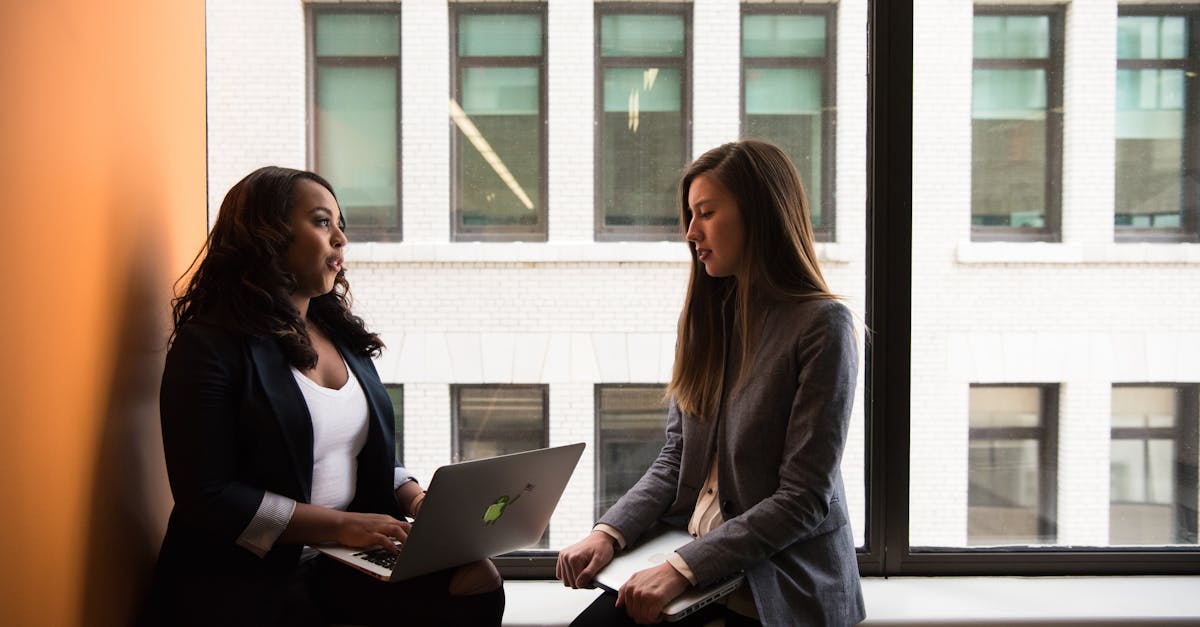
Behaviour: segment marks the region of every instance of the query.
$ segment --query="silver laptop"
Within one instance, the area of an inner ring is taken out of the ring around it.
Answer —
[[[406,541],[397,555],[381,549],[368,550],[335,546],[315,547],[321,552],[382,580],[398,581],[483,559],[530,546],[540,539],[585,447],[584,442],[547,448],[443,466],[436,471],[427,487],[427,495]]]
[[[641,539],[638,544],[620,553],[603,569],[596,575],[596,582],[600,587],[615,592],[636,572],[663,563],[672,552],[694,540],[687,532],[676,528],[664,528]],[[702,588],[691,587],[663,608],[662,613],[668,622],[678,621],[705,606],[730,594],[742,584],[744,577],[741,573]]]

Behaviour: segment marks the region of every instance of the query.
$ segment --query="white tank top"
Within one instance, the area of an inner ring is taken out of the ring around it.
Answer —
[[[291,371],[304,397],[311,417],[313,433],[313,460],[311,504],[344,511],[354,497],[357,471],[357,456],[367,440],[369,411],[365,396],[355,376],[350,372],[346,384],[339,390],[322,387],[293,367]]]

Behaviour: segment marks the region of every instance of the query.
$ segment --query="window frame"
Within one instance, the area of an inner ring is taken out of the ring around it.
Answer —
[[[464,57],[459,54],[459,19],[465,15],[539,15],[541,22],[541,53],[536,64],[539,80],[539,113],[537,122],[540,177],[537,185],[538,213],[537,223],[533,227],[514,225],[467,226],[462,223],[463,194],[464,186],[463,138],[452,119],[448,119],[450,134],[450,203],[450,239],[456,242],[544,242],[548,241],[548,145],[547,2],[450,2],[449,6],[450,86],[450,99],[461,103],[463,69],[493,67],[527,68],[534,67],[529,56],[481,57]]]
[[[973,18],[984,16],[1045,16],[1049,18],[1049,54],[1045,59],[1025,58],[976,58],[972,48],[972,74],[978,69],[1044,69],[1047,85],[1045,144],[1046,148],[1044,195],[1046,202],[1044,209],[1044,228],[974,225],[974,207],[972,202],[970,231],[971,241],[1062,242],[1062,216],[1064,99],[1065,5],[1002,5],[978,4],[974,6]],[[973,161],[975,148],[972,140],[971,155]],[[972,115],[972,137],[975,119]]]
[[[651,64],[680,70],[680,99],[683,160],[679,165],[680,171],[692,160],[692,140],[693,116],[692,106],[693,18],[692,3],[595,2],[594,7],[594,117],[595,128],[594,143],[594,240],[598,242],[625,241],[660,241],[678,238],[682,230],[679,225],[663,227],[627,227],[606,225],[606,214],[604,192],[605,171],[604,118],[604,70],[608,68],[641,67]],[[641,15],[679,15],[684,21],[684,54],[679,57],[602,57],[601,21],[604,15]]]
[[[384,386],[387,392],[393,408],[393,432],[396,461],[402,466],[404,465],[404,406],[405,401],[404,392],[404,384],[400,383],[386,383]],[[400,411],[396,411],[398,405]],[[396,392],[395,396],[392,392]]]
[[[821,172],[821,226],[813,225],[814,238],[819,242],[836,242],[836,127],[837,105],[837,4],[750,4],[743,1],[740,5],[738,42],[740,62],[740,117],[739,136],[746,137],[747,117],[745,97],[747,70],[755,67],[774,68],[815,68],[820,69],[823,83],[821,99],[822,107],[820,128],[822,157]],[[822,15],[825,19],[825,55],[821,57],[746,57],[742,48],[744,17],[753,15]],[[806,192],[811,186],[805,183]]]
[[[1118,18],[1127,16],[1164,17],[1180,16],[1186,19],[1188,54],[1184,59],[1117,59],[1117,69],[1177,69],[1185,72],[1185,99],[1183,151],[1180,228],[1160,228],[1121,226],[1115,224],[1115,214],[1119,208],[1114,205],[1114,241],[1120,243],[1143,242],[1159,243],[1200,242],[1200,77],[1200,7],[1193,5],[1170,5],[1166,4],[1134,5],[1118,4]]]
[[[396,227],[356,227],[352,215],[347,221],[346,235],[353,241],[403,242],[404,209],[403,204],[403,98],[402,49],[403,40],[402,17],[400,6],[377,3],[357,3],[337,4],[305,3],[306,77],[306,105],[308,113],[306,147],[309,170],[317,171],[320,156],[317,147],[317,139],[319,135],[317,110],[318,76],[320,67],[346,67],[349,63],[361,67],[390,67],[396,70],[396,130],[395,145],[396,149],[395,168],[397,186],[396,193]],[[316,22],[320,15],[381,15],[394,16],[400,30],[400,49],[395,56],[318,56],[316,50]]]
[[[1110,427],[1110,440],[1145,440],[1168,433],[1172,442],[1176,473],[1173,498],[1174,541],[1183,544],[1196,543],[1198,539],[1196,513],[1198,506],[1198,488],[1200,481],[1197,476],[1197,466],[1183,463],[1181,453],[1189,450],[1188,443],[1195,451],[1200,434],[1200,385],[1181,383],[1114,383],[1112,388],[1142,388],[1172,389],[1175,393],[1175,421],[1172,427]],[[1190,517],[1186,515],[1189,511],[1193,513]],[[1110,494],[1110,508],[1112,503]]]

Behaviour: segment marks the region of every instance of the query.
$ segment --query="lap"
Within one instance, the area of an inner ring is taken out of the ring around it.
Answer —
[[[615,605],[617,594],[610,592],[603,593],[571,623],[571,627],[620,627],[637,625],[628,616],[623,608],[617,608]],[[715,620],[723,618],[736,621],[739,616],[729,611],[723,604],[711,604],[680,620],[669,624],[675,627],[702,627]],[[729,622],[729,624],[746,624],[739,622]]]

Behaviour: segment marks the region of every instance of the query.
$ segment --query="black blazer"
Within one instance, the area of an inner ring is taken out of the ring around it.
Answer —
[[[310,414],[283,351],[274,340],[253,337],[193,321],[181,326],[167,355],[160,396],[161,423],[168,474],[175,503],[160,552],[148,615],[164,623],[186,621],[258,624],[271,622],[289,576],[298,564],[300,545],[277,545],[262,558],[235,543],[254,516],[266,490],[305,503],[311,500],[313,438]],[[334,343],[366,394],[370,415],[367,441],[359,455],[355,497],[348,510],[401,515],[392,490],[395,461],[392,404],[370,358],[353,353],[334,337]]]

